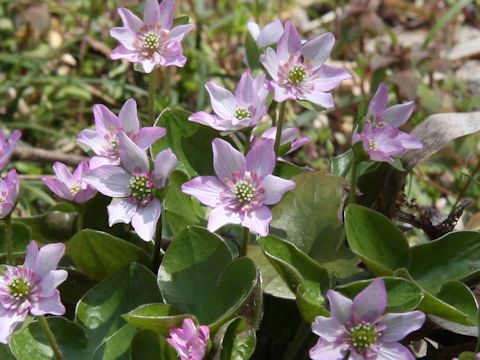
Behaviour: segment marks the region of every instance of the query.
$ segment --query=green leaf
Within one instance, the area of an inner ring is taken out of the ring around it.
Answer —
[[[26,248],[31,240],[32,238],[30,228],[21,222],[17,222],[13,219],[12,224],[13,255],[17,258],[22,257],[26,252]],[[0,225],[0,263],[7,263],[7,246],[5,236],[6,225],[3,221]]]
[[[463,352],[458,356],[458,360],[476,360],[476,354],[472,352]]]
[[[89,349],[94,349],[123,326],[127,322],[120,316],[139,306],[145,304],[159,302],[162,300],[160,292],[157,285],[155,276],[146,268],[139,264],[131,263],[94,287],[78,303],[76,311],[76,322],[85,327],[89,336]]]
[[[31,230],[32,238],[41,243],[64,242],[71,238],[74,234],[76,230],[76,222],[77,214],[74,212],[67,212],[55,210],[52,210],[38,216],[18,218],[14,219],[17,221],[26,224]]]
[[[395,269],[404,267],[408,268],[410,261],[410,253],[409,246],[407,241],[399,229],[387,218],[379,213],[359,205],[351,204],[345,209],[345,224],[348,242],[353,252],[359,255],[372,272],[377,275],[392,275]]]
[[[289,162],[281,160],[278,160],[277,163],[274,174],[285,179],[291,179],[296,176],[301,174],[305,171],[303,169]]]
[[[95,351],[92,360],[130,360],[129,356],[130,350],[130,345],[138,329],[132,325],[128,324],[123,326],[111,336],[106,339]]]
[[[178,356],[174,348],[167,343],[165,338],[155,333],[148,330],[140,330],[135,336],[131,345],[131,360],[177,360]]]
[[[316,317],[320,315],[324,316],[328,316],[328,311],[324,307],[325,299],[323,295],[318,288],[305,283],[301,283],[297,289],[296,300],[298,308],[303,317],[306,322],[311,323],[315,320]]]
[[[180,233],[168,248],[159,271],[158,282],[165,302],[176,307],[183,312],[195,315],[200,323],[221,325],[222,321],[235,313],[247,299],[257,281],[257,271],[252,261],[247,258],[242,258],[232,261],[232,255],[226,245],[220,237],[200,227],[190,227]]]
[[[184,319],[187,318],[195,318],[193,315],[183,314],[177,309],[170,305],[164,304],[146,304],[148,305],[143,305],[123,315],[123,318],[128,322],[142,329],[147,329],[167,337],[169,333],[168,330],[171,328],[181,327]]]
[[[83,273],[93,280],[102,280],[109,276],[121,268],[130,263],[136,261],[145,264],[149,264],[149,256],[145,251],[126,241],[103,232],[87,229],[77,233],[67,244],[67,254],[73,261],[76,267]]]
[[[165,191],[164,210],[165,219],[173,235],[175,236],[190,225],[200,225],[203,220],[199,215],[203,212],[203,209],[198,202],[193,200],[191,196],[184,194],[181,190],[181,185],[189,180],[188,176],[181,171],[178,170],[173,172],[169,178],[169,184]]]
[[[4,344],[0,344],[0,359],[5,360],[14,360],[16,359],[12,353],[8,345]]]
[[[312,286],[318,284],[317,287],[324,291],[330,287],[330,282],[327,271],[292,244],[275,236],[270,236],[260,239],[260,244],[267,258],[287,284],[292,292],[296,293],[298,286],[303,283],[307,282]]]
[[[396,277],[384,277],[385,285],[387,292],[387,312],[405,312],[415,310],[424,298],[421,290],[413,283],[405,279]],[[350,299],[354,297],[370,284],[373,280],[369,279],[350,283],[346,285],[337,286],[336,290],[349,297]]]
[[[190,113],[181,109],[167,109],[160,119],[159,126],[163,126],[167,128],[168,132],[162,139],[156,147],[156,151],[169,147],[173,150],[179,160],[185,169],[189,176],[204,175],[211,175],[213,172],[213,157],[211,143],[214,138],[219,137],[219,133],[215,130],[209,127],[192,122],[188,120]]]
[[[176,26],[188,24],[190,19],[189,16],[183,15],[185,16],[182,16],[178,17],[173,20],[173,25],[171,26],[175,27]]]
[[[224,325],[217,333],[215,337],[215,343],[216,353],[220,360],[249,360],[254,353],[256,341],[255,330],[248,329],[246,320],[241,317],[237,317]]]
[[[338,277],[345,278],[361,271],[355,266],[358,261],[353,253],[347,248],[338,243],[343,239],[343,228],[340,222],[344,196],[343,188],[346,183],[346,179],[317,172],[306,172],[293,178],[296,183],[296,188],[287,193],[278,205],[273,208],[272,234],[275,234],[293,244],[301,251],[316,261],[331,273],[335,273]]]
[[[13,353],[18,360],[49,360],[55,357],[44,332],[37,321],[31,323],[14,333],[10,341],[10,347]],[[78,325],[62,317],[49,317],[47,321],[59,345],[61,351],[65,359],[72,360],[82,360],[90,358],[87,349],[87,339],[84,330]]]
[[[416,246],[411,249],[412,257],[412,261],[409,271],[413,278],[425,289],[433,293],[437,293],[442,285],[448,281],[453,280],[478,280],[480,273],[480,233],[476,232],[461,231],[450,233],[434,241],[424,244]]]

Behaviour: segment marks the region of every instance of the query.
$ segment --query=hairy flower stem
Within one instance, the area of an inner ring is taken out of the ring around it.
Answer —
[[[349,198],[349,203],[351,204],[355,203],[356,197],[357,174],[357,169],[359,161],[357,160],[355,153],[353,156],[351,168],[351,182]]]
[[[279,149],[281,140],[281,136],[283,128],[284,117],[285,113],[286,101],[279,103],[276,126],[277,124],[276,135],[274,145],[274,150],[277,157],[278,157],[279,153]]]
[[[249,230],[247,227],[243,227],[242,233],[242,237],[241,250],[240,256],[247,256],[247,252],[249,239]]]
[[[15,263],[13,251],[13,235],[12,228],[11,215],[9,215],[4,219],[5,227],[5,235],[7,250],[7,264],[13,266],[15,265]]]
[[[155,119],[155,102],[156,82],[156,78],[157,78],[155,69],[153,70],[149,76],[148,79],[148,113],[149,119],[148,124],[153,123],[154,123]]]
[[[154,242],[155,243],[154,250],[152,265],[152,270],[155,274],[157,273],[160,266],[161,260],[162,238],[162,216],[160,216],[157,225]]]
[[[37,319],[42,329],[47,337],[48,341],[50,344],[54,353],[54,356],[56,360],[63,360],[64,358],[58,344],[54,335],[45,317],[43,316],[38,316]]]

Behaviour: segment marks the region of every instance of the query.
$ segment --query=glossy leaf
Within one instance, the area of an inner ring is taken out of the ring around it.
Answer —
[[[20,222],[12,221],[12,231],[13,249],[13,253],[16,258],[23,257],[26,251],[26,247],[32,239],[30,228],[24,224]],[[0,263],[7,263],[7,246],[5,236],[6,225],[2,222],[0,225]]]
[[[92,360],[130,360],[129,356],[130,354],[130,346],[131,342],[137,331],[136,327],[127,323],[112,335],[105,339],[99,347],[95,351]]]
[[[177,360],[178,356],[174,348],[166,342],[165,338],[149,330],[139,330],[133,339],[131,346],[131,360]]]

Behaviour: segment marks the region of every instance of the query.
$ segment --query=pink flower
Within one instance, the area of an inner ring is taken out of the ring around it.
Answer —
[[[64,270],[56,270],[58,264],[64,253],[65,247],[62,243],[49,244],[44,246],[39,250],[34,240],[28,245],[24,265],[15,267],[8,267],[0,279],[0,343],[7,343],[17,324],[23,322],[29,312],[36,317],[47,314],[60,315],[65,314],[65,309],[61,302],[59,292],[56,288],[66,280],[68,273]]]
[[[82,161],[75,170],[73,175],[66,165],[58,162],[54,162],[53,169],[57,178],[43,177],[42,180],[50,189],[53,192],[60,198],[80,204],[84,203],[92,198],[96,195],[96,191],[84,181],[83,174],[89,171],[89,166],[87,161]]]
[[[298,139],[297,138],[299,134],[299,130],[295,128],[288,128],[282,130],[280,141],[280,146],[282,146],[290,144],[290,147],[286,153],[287,154],[295,151],[311,141],[311,137],[302,137]],[[277,129],[276,127],[272,127],[261,134],[261,135],[253,137],[252,143],[258,143],[267,139],[275,140],[276,133]]]
[[[2,130],[0,133],[0,170],[4,169],[10,161],[10,159],[18,141],[21,137],[21,132],[18,130],[14,130],[10,135],[9,139]]]
[[[155,158],[153,171],[150,170],[150,163],[146,153],[127,136],[121,131],[117,135],[118,143],[118,150],[122,166],[106,165],[96,168],[84,175],[84,179],[100,193],[113,198],[108,208],[109,224],[111,226],[117,223],[131,223],[138,235],[145,241],[151,241],[154,236],[157,224],[161,211],[161,204],[154,192],[164,187],[167,179],[177,163],[177,158],[169,148],[161,152]]]
[[[213,110],[216,114],[214,115],[201,111],[190,115],[189,120],[198,123],[209,126],[220,131],[232,131],[255,126],[267,112],[266,99],[269,92],[266,87],[265,76],[261,75],[254,79],[249,72],[244,72],[236,88],[235,94],[212,82],[206,83],[206,88],[209,93]]]
[[[310,358],[314,360],[343,360],[349,351],[351,360],[414,360],[413,356],[408,349],[399,343],[408,334],[419,329],[425,321],[425,315],[419,311],[400,313],[385,313],[387,302],[387,295],[383,279],[376,279],[353,299],[353,301],[337,292],[329,290],[327,294],[330,305],[331,317],[318,316],[312,325],[312,331],[319,336],[318,342],[310,351]]]
[[[249,21],[247,25],[248,30],[259,48],[263,48],[277,43],[280,39],[284,32],[283,24],[278,19],[268,24],[261,29],[257,23],[253,21]]]
[[[205,205],[213,208],[209,215],[208,228],[212,232],[227,224],[240,224],[265,237],[269,232],[269,224],[272,218],[271,212],[267,205],[277,204],[285,192],[292,190],[295,186],[295,182],[272,175],[275,165],[275,154],[273,150],[274,141],[266,140],[253,146],[246,157],[225,141],[220,139],[214,139],[212,144],[214,159],[214,169],[217,176],[203,176],[197,177],[182,185],[183,192],[193,196]]]
[[[332,67],[324,64],[328,58],[334,45],[335,39],[332,33],[326,33],[303,44],[297,30],[291,22],[287,22],[283,34],[278,43],[276,52],[271,48],[267,49],[266,53],[261,56],[260,60],[272,78],[272,84],[275,93],[274,97],[275,101],[280,102],[290,99],[306,100],[324,107],[329,108],[334,106],[333,98],[330,92],[342,81],[352,77],[345,69]]]
[[[19,179],[15,169],[11,169],[7,174],[4,179],[0,179],[0,219],[7,217],[13,210],[16,204],[18,198],[19,192]]]
[[[124,59],[133,63],[140,63],[146,73],[150,73],[156,66],[174,66],[183,67],[187,60],[183,53],[181,40],[196,27],[191,24],[181,25],[173,27],[173,18],[175,7],[175,0],[163,0],[160,5],[158,0],[146,0],[143,21],[130,11],[124,8],[120,8],[118,12],[123,22],[123,27],[118,27],[111,29],[110,35],[119,41],[120,45],[112,51],[111,58],[115,60],[120,59]]]
[[[203,360],[206,354],[210,334],[208,326],[202,325],[197,328],[191,318],[187,318],[183,320],[182,328],[174,328],[169,330],[170,337],[166,339],[176,350],[181,360]]]
[[[137,114],[137,105],[134,99],[129,99],[125,103],[120,111],[118,117],[103,105],[95,105],[93,109],[96,130],[86,129],[80,132],[77,138],[78,143],[93,151],[96,155],[90,161],[90,168],[95,168],[105,164],[118,165],[120,162],[117,149],[117,136],[118,132],[123,132],[128,136],[142,149],[146,149],[166,134],[166,129],[159,127],[146,127],[140,128],[140,124]]]

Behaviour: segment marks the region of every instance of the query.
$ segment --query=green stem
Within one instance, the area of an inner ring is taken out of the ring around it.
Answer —
[[[155,246],[154,245],[154,250],[152,266],[152,270],[155,274],[157,273],[160,266],[161,260],[162,238],[162,217],[161,215],[158,221],[154,242]]]
[[[38,316],[37,318],[39,323],[47,338],[54,353],[55,359],[58,360],[62,360],[64,359],[58,344],[54,335],[45,317],[43,316]]]
[[[148,81],[148,113],[149,119],[148,124],[154,123],[155,121],[155,102],[156,80],[156,72],[154,69],[149,76]]]
[[[247,254],[248,245],[249,239],[249,230],[247,227],[243,227],[242,235],[242,239],[241,250],[240,256],[246,256]]]
[[[358,161],[355,156],[355,153],[353,156],[351,168],[351,182],[349,199],[349,203],[351,204],[355,203],[356,197],[357,174],[357,171]]]
[[[5,235],[7,250],[7,264],[10,265],[14,266],[15,262],[13,250],[13,243],[11,215],[9,215],[4,219],[5,225]]]
[[[277,122],[276,123],[277,126],[274,146],[274,150],[277,157],[278,157],[281,137],[282,132],[283,128],[284,117],[285,113],[286,101],[279,103]]]
[[[461,200],[465,195],[466,192],[470,186],[473,180],[475,175],[480,169],[480,160],[472,172],[471,175],[459,194],[455,202],[452,207],[452,212],[456,208]]]

